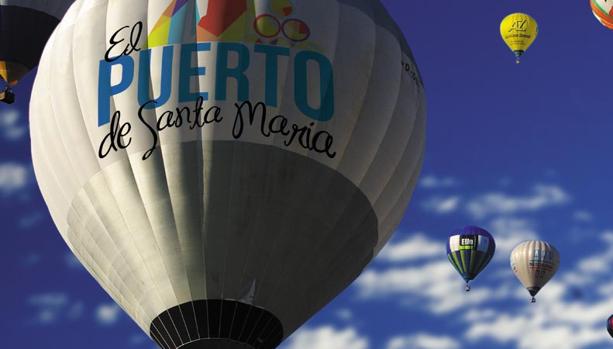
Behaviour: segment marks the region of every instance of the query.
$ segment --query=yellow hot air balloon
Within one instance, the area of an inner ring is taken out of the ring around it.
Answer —
[[[534,18],[524,13],[514,13],[505,17],[500,24],[500,30],[502,38],[509,47],[514,53],[516,57],[516,63],[520,64],[520,58],[528,48],[532,45],[538,34],[538,25]]]

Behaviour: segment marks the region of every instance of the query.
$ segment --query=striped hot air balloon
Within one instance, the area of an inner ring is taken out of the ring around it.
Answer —
[[[613,0],[590,0],[591,9],[594,15],[601,24],[610,29],[613,29]]]
[[[491,234],[484,229],[474,226],[468,226],[464,228],[453,232],[449,236],[447,247],[447,254],[450,262],[466,282],[466,291],[470,291],[470,287],[469,282],[475,278],[488,264],[492,258],[495,252],[495,242]]]
[[[560,260],[560,255],[556,248],[548,242],[531,240],[523,242],[516,246],[511,253],[510,261],[512,270],[515,275],[522,284],[528,291],[532,297],[531,302],[534,303],[537,294],[554,275],[558,269]]]

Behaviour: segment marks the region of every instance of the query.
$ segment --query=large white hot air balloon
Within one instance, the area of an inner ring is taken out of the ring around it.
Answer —
[[[510,261],[513,272],[532,297],[532,303],[534,303],[536,295],[554,275],[559,267],[560,257],[558,251],[550,243],[543,241],[531,241],[523,242],[514,248],[511,254]]]
[[[57,227],[70,248],[105,290],[163,348],[274,348],[353,281],[389,239],[407,207],[420,170],[424,147],[425,99],[422,81],[403,35],[378,0],[249,1],[245,0],[79,0],[74,4],[49,41],[42,58],[31,101],[32,154],[38,183]]]

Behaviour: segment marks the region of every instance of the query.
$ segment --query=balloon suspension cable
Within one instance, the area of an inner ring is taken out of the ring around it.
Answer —
[[[530,304],[531,303],[536,303],[536,300],[534,296],[533,298],[532,296]]]
[[[471,290],[471,285],[470,287],[469,283],[466,283],[465,290],[465,292],[470,292]]]
[[[523,51],[514,51],[514,53],[516,60],[515,59],[516,64],[520,64],[521,62],[521,56],[523,55]]]

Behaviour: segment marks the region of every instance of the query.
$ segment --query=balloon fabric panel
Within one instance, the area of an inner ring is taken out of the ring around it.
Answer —
[[[604,3],[600,0],[591,0],[590,3],[592,10],[594,16],[601,24],[610,29],[613,29],[613,3],[609,1],[608,3]]]

